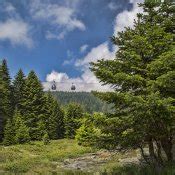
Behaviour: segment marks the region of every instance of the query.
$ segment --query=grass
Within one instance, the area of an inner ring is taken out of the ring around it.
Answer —
[[[156,170],[152,167],[148,166],[132,165],[122,165],[124,166],[119,165],[115,166],[117,165],[114,166],[109,168],[109,166],[107,169],[103,170],[101,174],[104,175],[175,175],[175,166],[173,165],[174,166],[169,166],[165,167],[162,171],[154,171]]]
[[[41,142],[33,142],[30,144],[19,145],[9,146],[8,147],[4,146],[0,146],[0,175],[22,174],[31,175],[39,174],[46,175],[58,175],[56,174],[63,175],[89,175],[93,174],[74,170],[62,170],[59,166],[60,162],[66,159],[71,158],[75,158],[87,153],[91,153],[97,151],[89,147],[84,147],[77,145],[76,141],[72,140],[62,139],[64,140],[51,141],[51,144],[45,145]],[[154,170],[150,167],[146,166],[130,165],[123,165],[118,162],[119,159],[127,158],[136,156],[136,151],[132,151],[124,154],[120,153],[116,154],[111,161],[108,162],[100,168],[96,164],[96,171],[99,168],[100,173],[96,173],[99,175],[157,175]],[[175,166],[169,166],[164,169],[159,175],[175,175]]]
[[[18,145],[10,146],[6,147],[4,146],[0,146],[0,174],[23,174],[21,173],[30,174],[56,174],[54,173],[59,172],[58,163],[67,158],[69,158],[78,157],[83,154],[92,152],[95,150],[91,149],[93,148],[78,146],[74,140],[69,140],[63,139],[65,140],[61,140],[53,141],[48,145],[44,145],[42,142],[32,142],[32,144]]]

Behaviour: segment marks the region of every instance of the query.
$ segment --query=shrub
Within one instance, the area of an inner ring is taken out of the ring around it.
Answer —
[[[46,132],[43,137],[43,141],[44,145],[46,145],[50,143],[50,139],[48,133]]]

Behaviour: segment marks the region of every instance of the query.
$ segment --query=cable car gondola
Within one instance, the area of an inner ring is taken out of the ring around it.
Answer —
[[[51,87],[51,88],[54,92],[57,88],[56,85],[56,82],[54,80],[53,83]]]
[[[74,91],[76,90],[76,86],[72,83],[71,90]]]

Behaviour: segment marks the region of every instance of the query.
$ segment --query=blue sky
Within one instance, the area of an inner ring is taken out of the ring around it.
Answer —
[[[58,82],[97,83],[98,81],[90,72],[88,68],[88,61],[95,61],[104,57],[108,59],[114,58],[114,54],[117,49],[111,45],[109,37],[115,34],[126,26],[132,25],[137,13],[139,10],[136,4],[142,0],[58,0],[0,0],[0,58],[6,58],[9,66],[12,77],[15,75],[19,68],[22,68],[26,74],[31,70],[35,70],[42,82],[43,81],[52,81],[54,80]]]

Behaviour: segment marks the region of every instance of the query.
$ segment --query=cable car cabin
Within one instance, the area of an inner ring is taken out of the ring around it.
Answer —
[[[76,86],[73,84],[72,83],[71,90],[74,91],[76,90]]]
[[[51,87],[52,90],[55,91],[57,89],[55,81],[54,81]]]

